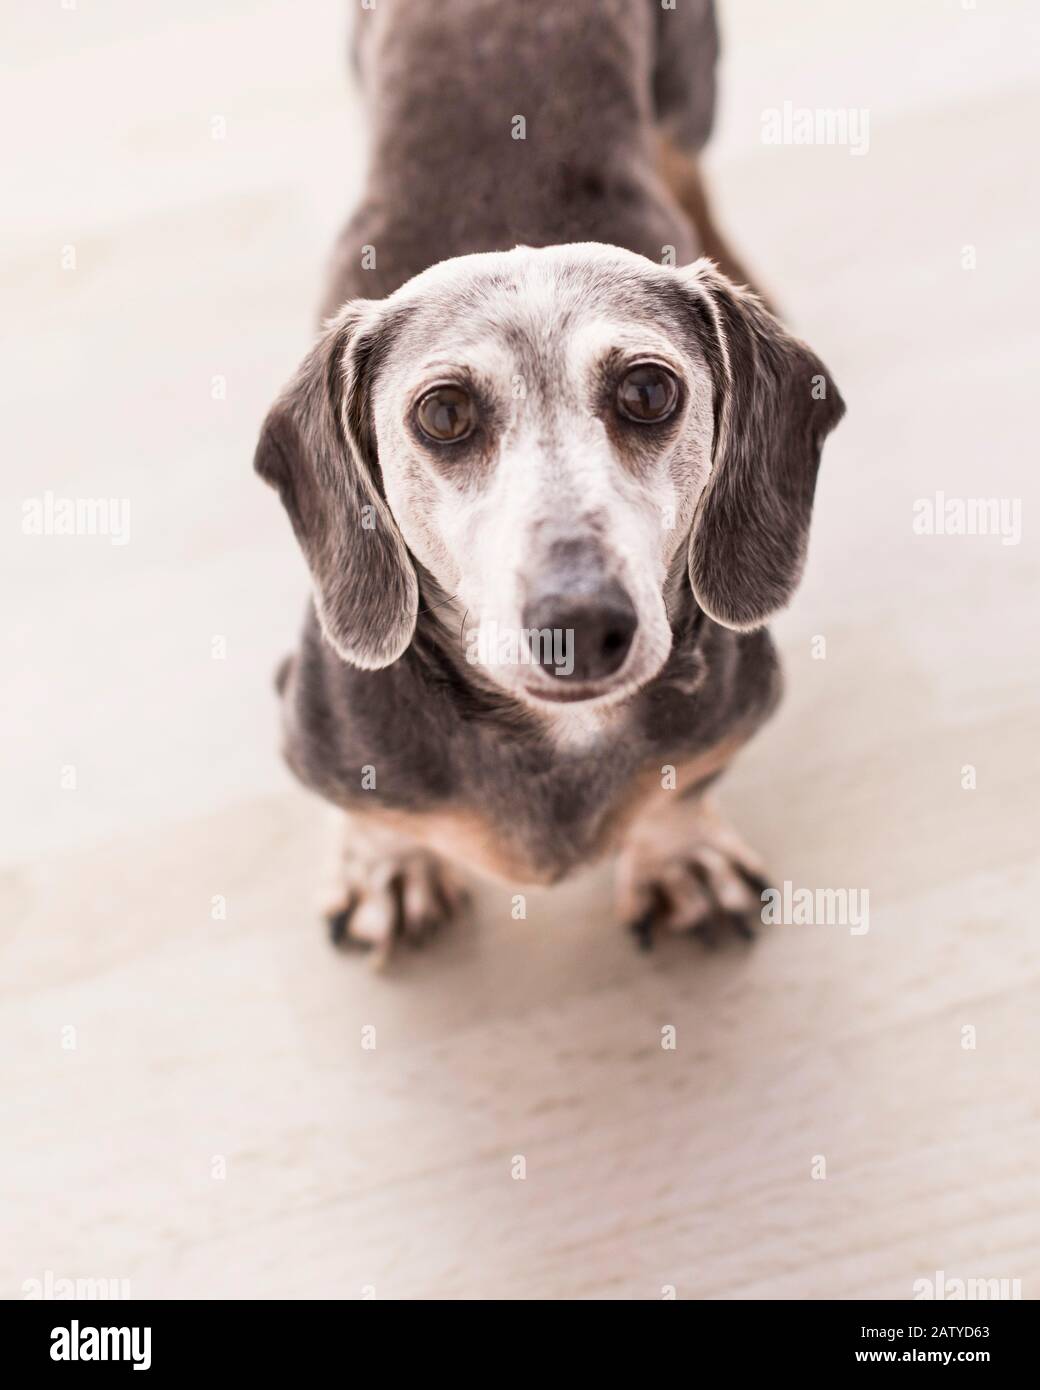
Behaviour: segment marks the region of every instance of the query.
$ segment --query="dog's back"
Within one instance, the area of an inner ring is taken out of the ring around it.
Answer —
[[[717,44],[712,0],[685,0],[672,11],[655,0],[501,0],[381,0],[374,8],[357,12],[356,55],[372,123],[369,177],[362,204],[341,238],[325,308],[329,314],[351,296],[382,297],[433,262],[471,252],[594,240],[621,246],[660,261],[672,247],[678,264],[699,252],[689,223],[659,173],[661,135],[688,153],[701,148],[711,128]]]

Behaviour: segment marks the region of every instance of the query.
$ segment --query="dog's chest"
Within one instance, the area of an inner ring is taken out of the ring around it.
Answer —
[[[663,761],[652,746],[627,729],[627,739],[620,730],[581,749],[546,747],[535,760],[529,749],[472,746],[457,762],[459,777],[452,796],[429,809],[383,806],[376,811],[381,820],[446,856],[500,880],[516,884],[551,884],[617,848],[630,824],[659,800],[673,798],[700,780],[715,775],[733,753],[728,741],[678,758],[675,764]]]
[[[312,631],[286,683],[286,756],[301,781],[334,803],[381,820],[451,858],[511,883],[551,883],[618,847],[629,825],[661,798],[671,799],[716,775],[776,701],[776,665],[765,633],[738,638],[719,629],[703,684],[694,690],[665,676],[590,737],[580,722],[546,731],[533,725],[512,725],[464,709],[450,692],[424,682],[403,661],[383,672],[358,672],[333,659]]]
[[[650,780],[628,764],[628,758],[567,754],[555,765],[551,751],[541,769],[506,753],[497,757],[476,758],[459,766],[459,777],[451,797],[428,809],[382,806],[376,811],[380,818],[446,856],[504,881],[522,884],[550,884],[614,847],[617,827],[645,800]]]

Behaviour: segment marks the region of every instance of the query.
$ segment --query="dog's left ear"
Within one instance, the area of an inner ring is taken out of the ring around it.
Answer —
[[[699,606],[718,623],[741,631],[757,627],[789,601],[800,579],[806,555],[813,498],[823,440],[844,414],[844,403],[821,361],[799,340],[790,335],[753,294],[732,284],[710,261],[702,260],[682,270],[698,322],[699,338],[712,374],[714,391],[714,432],[711,475],[699,501],[691,534],[688,559],[690,581]]]
[[[266,419],[255,454],[255,470],[279,492],[313,576],[315,606],[325,637],[344,660],[363,669],[380,669],[398,659],[408,647],[415,629],[418,603],[417,578],[407,549],[383,495],[370,404],[372,380],[395,327],[395,313],[378,302],[359,300],[348,303],[332,321]]]

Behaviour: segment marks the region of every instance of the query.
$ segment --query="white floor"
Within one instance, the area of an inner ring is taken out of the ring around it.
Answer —
[[[249,471],[258,420],[307,345],[327,247],[359,184],[362,120],[346,76],[343,11],[336,3],[37,7],[17,17],[3,123],[16,142],[5,186],[3,559],[5,806],[2,843],[0,1297],[44,1276],[128,1279],[135,1296],[620,1297],[909,1297],[922,1276],[1020,1278],[1026,1298],[1040,1293],[1040,944],[1037,939],[1037,391],[1036,18],[1023,3],[728,3],[724,106],[709,166],[723,219],[750,264],[835,372],[850,412],[827,451],[806,585],[779,627],[790,689],[781,714],[725,782],[725,803],[781,880],[870,890],[870,932],[781,925],[751,952],[704,956],[683,941],[638,957],[613,920],[607,874],[532,897],[527,922],[513,922],[506,890],[481,889],[476,922],[381,978],[327,948],[315,919],[326,817],[279,765],[270,674],[298,627],[306,580],[279,505]],[[22,535],[23,503],[45,494],[131,499],[130,542]],[[867,108],[869,151],[763,145],[761,111],[783,105]],[[935,496],[1021,499],[1022,539],[913,534],[914,501]]]

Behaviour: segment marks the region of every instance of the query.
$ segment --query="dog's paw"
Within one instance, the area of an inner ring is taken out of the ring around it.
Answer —
[[[349,845],[340,864],[336,889],[326,907],[325,916],[331,940],[337,947],[372,952],[375,964],[382,964],[400,942],[420,947],[441,927],[457,916],[466,905],[468,893],[439,857],[419,847],[404,851],[380,850],[363,843],[351,854]]]
[[[621,913],[641,950],[649,950],[658,931],[690,935],[708,947],[715,947],[729,937],[751,942],[761,921],[762,895],[770,885],[757,856],[744,845],[726,823],[712,814],[691,822],[681,844],[673,833],[655,842],[649,837],[631,845],[620,861]]]

